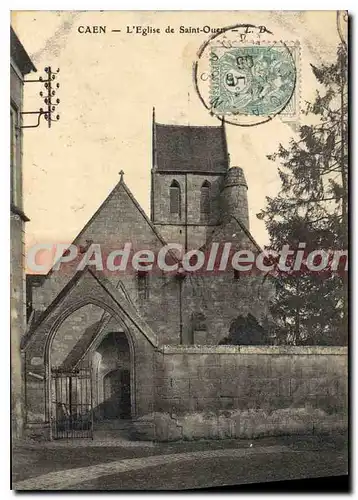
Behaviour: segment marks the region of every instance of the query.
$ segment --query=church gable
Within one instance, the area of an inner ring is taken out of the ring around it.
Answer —
[[[78,235],[72,243],[78,248],[78,258],[67,266],[65,274],[62,269],[50,271],[41,285],[33,289],[33,309],[44,309],[52,302],[72,277],[76,271],[77,266],[82,257],[81,253],[88,247],[89,243],[99,244],[104,262],[111,251],[123,249],[126,243],[131,244],[131,251],[146,250],[157,251],[166,243],[146,215],[122,179],[121,179],[106,199]]]
[[[84,245],[89,241],[103,245],[113,246],[113,248],[118,249],[126,242],[131,242],[134,247],[139,249],[143,248],[154,249],[159,248],[165,244],[165,243],[144,212],[122,179],[108,197],[74,240],[74,245]]]

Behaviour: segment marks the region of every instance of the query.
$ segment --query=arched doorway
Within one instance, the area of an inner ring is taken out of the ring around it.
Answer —
[[[95,402],[95,419],[97,422],[109,420],[130,419],[131,413],[130,352],[128,341],[124,332],[108,332],[96,348],[94,355],[97,365],[95,376],[96,395]]]
[[[63,320],[48,343],[47,357],[48,361],[48,397],[52,439],[60,438],[93,437],[93,422],[97,420],[130,419],[132,407],[134,412],[134,390],[131,396],[131,379],[135,376],[130,364],[134,353],[132,339],[122,330],[120,320],[100,306],[90,303],[76,309]]]
[[[67,438],[89,438],[93,436],[93,390],[91,376],[91,362],[86,353],[101,327],[105,312],[102,308],[93,304],[87,304],[77,309],[67,316],[57,330],[49,345],[49,391],[51,434],[54,439]]]

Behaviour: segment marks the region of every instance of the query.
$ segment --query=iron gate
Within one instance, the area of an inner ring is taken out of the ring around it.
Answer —
[[[91,372],[90,366],[83,366],[73,371],[52,370],[52,413],[51,422],[53,439],[58,439],[65,438],[69,439],[84,438],[93,438],[93,414]]]

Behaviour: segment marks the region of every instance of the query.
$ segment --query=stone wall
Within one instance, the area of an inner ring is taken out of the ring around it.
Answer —
[[[22,362],[20,348],[21,339],[25,332],[26,327],[25,306],[24,259],[24,223],[19,215],[11,213],[10,219],[11,237],[11,274],[10,278],[11,316],[11,360],[12,402],[12,433],[17,437],[21,435],[22,424],[23,420],[22,400],[23,396],[22,389]]]
[[[170,439],[214,437],[245,437],[296,432],[313,432],[320,429],[332,429],[346,425],[347,413],[347,361],[347,349],[343,347],[231,346],[199,347],[163,346],[158,354],[156,400],[156,413],[148,417],[155,439]]]
[[[108,276],[112,283],[118,288],[119,278],[131,300],[145,320],[157,334],[161,344],[179,344],[181,337],[183,344],[217,344],[228,335],[231,322],[240,315],[245,316],[251,312],[261,324],[269,314],[269,298],[273,291],[272,283],[268,280],[264,281],[261,276],[242,276],[237,280],[231,270],[224,274],[188,276],[182,283],[182,296],[180,301],[180,282],[174,276],[154,273],[149,276],[149,298],[140,301],[138,295],[138,281],[136,275],[132,274],[121,276]],[[45,303],[56,288],[60,291],[66,285],[66,277],[60,275],[60,271],[54,271],[41,287],[33,287],[34,303],[34,308],[40,310],[45,308]],[[200,312],[205,318],[205,330],[201,332],[194,332],[193,315]],[[75,322],[75,315],[67,321],[74,321],[66,326],[69,330],[81,325],[81,321]],[[93,315],[92,322],[98,321],[97,315]],[[182,321],[182,331],[180,335],[180,325]]]
[[[16,133],[16,143],[14,163],[16,167],[11,172],[12,179],[11,186],[10,241],[11,246],[10,251],[11,256],[10,271],[11,323],[11,396],[12,418],[12,434],[14,438],[21,437],[23,422],[23,396],[22,363],[20,348],[21,339],[25,332],[26,327],[25,300],[24,245],[24,232],[25,228],[23,211],[22,174],[22,132],[20,128]],[[19,112],[16,127],[20,126],[23,94],[23,82],[19,71],[10,66],[10,75],[11,106]]]
[[[251,313],[262,325],[269,314],[270,298],[274,290],[269,279],[265,281],[259,276],[241,276],[236,280],[233,271],[229,271],[224,274],[191,276],[184,281],[182,302],[183,312],[183,344],[216,345],[229,334],[231,323],[240,315],[246,316]],[[205,318],[203,322],[205,328],[202,332],[195,331],[195,323],[192,316],[199,313]]]

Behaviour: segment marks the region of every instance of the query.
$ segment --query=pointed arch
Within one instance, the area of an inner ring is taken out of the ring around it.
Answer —
[[[181,192],[179,183],[175,180],[173,180],[170,186],[169,195],[170,193],[170,213],[173,214],[178,214],[180,217],[181,211]]]
[[[209,214],[211,209],[210,196],[211,185],[209,181],[205,180],[202,185],[201,187],[200,198],[200,213],[203,214]]]
[[[90,298],[83,297],[79,300],[72,303],[70,307],[67,307],[62,311],[58,315],[52,323],[50,327],[44,348],[45,382],[45,413],[47,421],[51,422],[52,409],[51,405],[52,375],[52,363],[51,354],[53,342],[57,333],[61,326],[72,314],[86,306],[90,305],[99,307],[105,312],[111,314],[116,321],[121,332],[125,334],[129,346],[131,369],[130,367],[131,385],[133,389],[131,393],[131,400],[132,416],[136,416],[137,396],[135,391],[136,383],[136,354],[137,342],[131,330],[126,323],[119,312],[116,308],[100,299]],[[100,332],[83,357],[89,353],[93,354],[96,349],[108,332]]]

